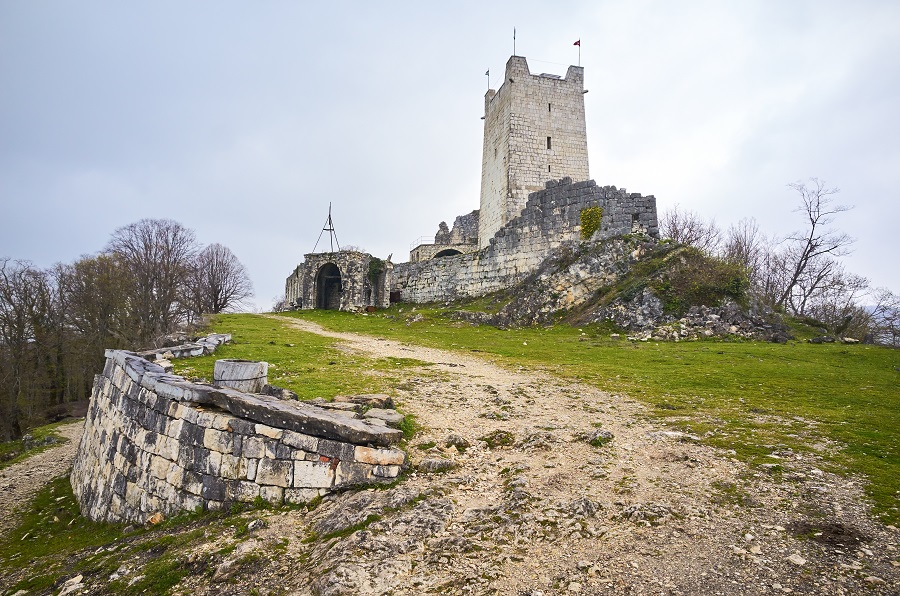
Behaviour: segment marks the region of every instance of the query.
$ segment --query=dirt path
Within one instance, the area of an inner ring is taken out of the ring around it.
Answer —
[[[59,434],[69,440],[65,444],[52,447],[40,453],[0,471],[0,537],[16,525],[17,518],[14,513],[17,508],[29,502],[36,492],[51,480],[67,472],[73,463],[85,422],[82,420],[58,427]]]
[[[334,333],[308,322],[280,317],[295,328],[342,340],[346,347],[374,357],[407,357],[435,364],[415,370],[398,388],[400,409],[415,415],[425,428],[412,442],[427,448],[409,450],[414,466],[428,459],[451,460],[456,467],[446,474],[415,474],[403,484],[410,490],[434,489],[444,495],[448,511],[438,533],[424,541],[427,565],[421,565],[422,552],[397,553],[389,565],[383,560],[368,564],[364,558],[346,563],[349,569],[364,570],[366,579],[347,584],[351,571],[336,573],[334,586],[362,592],[390,589],[403,593],[472,591],[504,594],[599,593],[825,593],[843,594],[862,589],[892,592],[900,586],[898,532],[873,521],[867,514],[860,482],[822,472],[814,459],[770,446],[781,458],[771,473],[750,468],[723,452],[698,444],[694,438],[665,430],[642,413],[644,406],[631,399],[527,369],[510,370],[473,356],[348,333]],[[611,432],[614,438],[602,447],[591,446],[583,437],[600,429]],[[489,447],[482,438],[503,432],[513,445]],[[399,521],[378,526],[385,534],[411,532]],[[453,434],[472,445],[463,452],[446,444]]]

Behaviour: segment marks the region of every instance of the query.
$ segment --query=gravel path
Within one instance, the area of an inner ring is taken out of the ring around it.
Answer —
[[[52,447],[40,453],[0,471],[0,536],[16,525],[17,518],[15,512],[18,507],[28,503],[37,491],[53,479],[68,472],[72,465],[83,432],[84,420],[74,422],[58,427],[59,434],[68,439],[67,443]]]
[[[479,357],[348,333],[334,333],[308,322],[281,318],[295,328],[339,339],[346,347],[374,358],[397,357],[414,358],[435,364],[413,370],[398,388],[400,409],[415,416],[424,428],[412,445],[435,444],[427,449],[410,448],[411,462],[421,470],[400,486],[406,491],[435,491],[433,528],[421,536],[420,548],[408,545],[416,534],[409,525],[428,525],[429,514],[423,510],[414,521],[387,518],[374,526],[384,551],[351,539],[327,552],[330,572],[316,581],[318,593],[463,592],[508,594],[595,593],[714,594],[791,592],[841,594],[863,589],[889,593],[898,588],[899,532],[869,518],[860,482],[821,471],[815,456],[781,452],[778,473],[752,469],[723,451],[699,444],[694,438],[669,431],[644,414],[644,407],[632,399],[524,368],[510,370]],[[600,429],[611,432],[614,440],[600,447],[591,446],[583,437]],[[431,465],[424,460],[450,460],[455,468],[442,474],[421,473]],[[490,448],[481,438],[505,432],[513,445]],[[462,438],[472,446],[462,452],[446,443]]]

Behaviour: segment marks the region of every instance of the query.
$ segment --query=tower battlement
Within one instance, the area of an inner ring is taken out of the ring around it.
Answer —
[[[485,115],[479,231],[479,247],[485,247],[500,228],[522,212],[529,194],[543,189],[546,181],[567,177],[577,181],[589,180],[584,101],[584,72],[582,67],[569,66],[565,77],[549,74],[532,75],[525,57],[511,56],[506,65],[504,80],[498,90],[488,90],[485,96]]]

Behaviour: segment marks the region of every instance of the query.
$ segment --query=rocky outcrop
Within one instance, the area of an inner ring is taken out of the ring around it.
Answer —
[[[734,337],[781,342],[791,338],[786,326],[772,310],[754,302],[744,306],[711,288],[707,294],[716,296],[714,304],[685,304],[682,296],[679,309],[668,308],[663,299],[672,300],[672,296],[660,296],[659,288],[670,288],[679,268],[692,258],[716,262],[708,257],[698,257],[693,249],[661,244],[647,236],[636,234],[574,246],[562,246],[553,251],[534,273],[507,292],[504,306],[496,313],[457,311],[450,314],[453,318],[476,324],[490,324],[503,327],[553,324],[563,320],[582,325],[594,323],[609,324],[624,331],[634,340],[690,340],[708,337]],[[710,282],[700,278],[692,287]]]
[[[131,352],[109,350],[103,373],[95,378],[93,393],[70,482],[84,514],[89,519],[118,522],[143,522],[153,513],[171,514],[197,509],[219,509],[232,502],[252,502],[259,498],[272,502],[305,502],[338,488],[364,483],[388,481],[398,476],[406,457],[404,452],[391,446],[402,438],[402,432],[375,421],[357,419],[305,403],[190,382]]]

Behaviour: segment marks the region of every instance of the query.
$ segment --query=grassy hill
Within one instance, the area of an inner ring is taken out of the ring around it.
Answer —
[[[777,464],[784,453],[821,455],[834,471],[866,477],[875,512],[887,523],[900,522],[900,351],[876,346],[832,344],[814,345],[800,340],[782,344],[743,341],[635,342],[613,338],[599,326],[504,329],[449,320],[441,306],[416,307],[404,305],[366,315],[327,311],[285,312],[286,316],[312,321],[334,331],[356,332],[433,347],[477,353],[504,365],[536,367],[562,377],[581,380],[607,391],[626,394],[646,404],[646,415],[665,420],[672,428],[698,437],[704,443],[730,450],[754,464]],[[367,359],[337,349],[334,341],[307,333],[301,343],[278,322],[258,315],[225,315],[214,319],[214,330],[233,333],[236,341],[215,356],[178,362],[178,372],[210,378],[215,358],[252,358],[271,362],[270,382],[291,389],[304,398],[329,397],[346,392],[391,391],[391,369],[418,362],[392,359],[376,362],[374,372]]]

